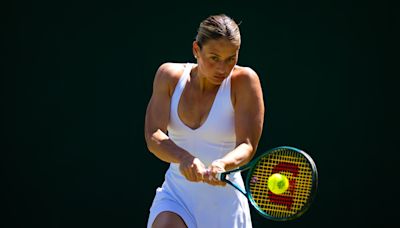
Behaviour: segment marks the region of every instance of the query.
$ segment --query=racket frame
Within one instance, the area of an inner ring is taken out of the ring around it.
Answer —
[[[301,150],[294,147],[286,146],[282,146],[273,148],[262,154],[252,161],[241,167],[221,173],[217,174],[216,178],[229,184],[246,196],[255,209],[263,216],[269,219],[276,221],[286,221],[298,218],[306,212],[314,199],[316,194],[318,182],[318,175],[317,168],[312,158],[308,154]],[[309,199],[303,207],[302,210],[289,217],[278,218],[265,213],[257,204],[249,192],[252,173],[253,173],[259,160],[268,155],[280,149],[287,149],[295,151],[299,153],[305,157],[308,161],[311,167],[312,171],[312,185],[310,194]],[[227,179],[227,177],[230,173],[241,172],[246,170],[250,170],[247,174],[245,185],[245,189],[242,189],[241,187]]]

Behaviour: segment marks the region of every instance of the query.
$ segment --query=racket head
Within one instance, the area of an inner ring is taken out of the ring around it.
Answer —
[[[317,190],[318,176],[316,165],[310,156],[302,150],[293,147],[285,146],[280,146],[272,149],[259,156],[254,162],[248,173],[246,181],[247,196],[250,202],[261,215],[269,219],[277,221],[285,221],[297,218],[306,212],[312,202]],[[285,175],[289,181],[289,188],[282,194],[275,194],[270,191],[267,184],[268,178],[274,173],[279,173]]]

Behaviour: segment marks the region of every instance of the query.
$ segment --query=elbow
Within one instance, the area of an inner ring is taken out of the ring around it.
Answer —
[[[253,158],[256,152],[256,147],[254,147],[251,143],[247,143],[246,146],[247,146],[248,156],[246,156],[246,163],[250,162]]]
[[[154,154],[154,143],[152,139],[152,134],[147,132],[145,134],[145,140],[147,148],[150,153]]]
[[[256,150],[252,143],[251,143],[248,141],[243,141],[237,145],[237,149],[238,149],[241,151],[238,159],[239,160],[245,164],[251,161],[255,154]]]
[[[152,153],[152,149],[153,149],[151,144],[152,143],[148,142],[147,138],[146,141],[147,150]]]
[[[154,155],[155,155],[155,153],[157,150],[157,146],[156,146],[154,141],[150,138],[149,140],[146,140],[146,144],[148,152]]]
[[[156,150],[156,148],[154,144],[154,142],[146,142],[148,151],[152,154],[154,154]]]
[[[154,154],[155,152],[159,150],[161,145],[163,142],[164,141],[169,139],[169,137],[164,133],[160,130],[158,129],[157,131],[153,132],[149,132],[145,133],[145,138],[147,147],[150,152]]]

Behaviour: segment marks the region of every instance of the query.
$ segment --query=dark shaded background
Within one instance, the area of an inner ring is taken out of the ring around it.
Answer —
[[[310,210],[298,220],[284,223],[265,220],[253,211],[253,227],[386,227],[397,223],[399,188],[397,182],[399,158],[397,144],[399,121],[398,81],[399,45],[399,5],[388,1],[246,1],[237,2],[220,0],[176,2],[92,1],[88,2],[58,1],[11,2],[1,7],[1,108],[1,204],[4,209],[0,221],[0,227],[144,227],[156,187],[161,184],[167,165],[148,153],[143,136],[143,125],[146,106],[150,97],[153,77],[159,65],[164,62],[193,62],[191,45],[200,21],[211,14],[224,12],[241,23],[242,43],[239,64],[251,67],[257,71],[262,83],[266,106],[265,129],[259,146],[260,151],[281,145],[289,145],[301,148],[308,152],[317,163],[320,175],[319,192]]]

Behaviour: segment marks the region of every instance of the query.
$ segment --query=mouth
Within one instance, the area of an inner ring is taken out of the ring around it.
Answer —
[[[223,80],[227,77],[226,76],[225,74],[216,74],[214,77],[218,79]]]

